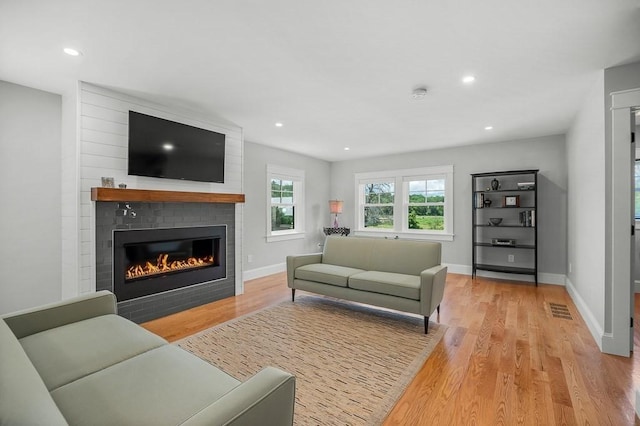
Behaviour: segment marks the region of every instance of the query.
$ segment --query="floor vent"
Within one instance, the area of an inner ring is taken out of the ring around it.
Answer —
[[[574,320],[573,319],[570,313],[567,305],[565,304],[548,303],[549,306],[553,317],[558,318],[570,320]]]

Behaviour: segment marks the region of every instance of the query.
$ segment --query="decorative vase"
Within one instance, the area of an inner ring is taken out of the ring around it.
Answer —
[[[494,178],[491,182],[491,189],[494,190],[498,190],[499,186],[499,182],[498,180]]]

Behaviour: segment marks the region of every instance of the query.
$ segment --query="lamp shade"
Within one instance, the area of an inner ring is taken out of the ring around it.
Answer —
[[[332,214],[337,214],[342,213],[343,207],[343,201],[339,200],[329,200],[329,206],[331,215]]]

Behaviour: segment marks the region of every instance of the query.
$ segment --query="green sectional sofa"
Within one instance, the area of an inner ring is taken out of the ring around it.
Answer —
[[[396,240],[376,238],[329,236],[326,239],[322,253],[287,256],[287,282],[292,291],[292,299],[295,299],[295,290],[297,289],[362,303],[423,315],[426,335],[428,331],[429,316],[438,309],[443,297],[447,268],[441,265],[441,243],[413,240]]]
[[[242,383],[217,368],[116,314],[116,299],[112,293],[103,291],[46,306],[0,317],[0,425],[155,425],[291,425],[293,421],[295,377],[278,369],[267,367]]]

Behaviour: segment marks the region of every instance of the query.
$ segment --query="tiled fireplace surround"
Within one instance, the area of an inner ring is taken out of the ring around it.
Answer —
[[[139,323],[160,317],[234,295],[235,291],[235,205],[230,203],[182,202],[125,202],[95,202],[96,210],[95,223],[96,235],[96,290],[106,290],[113,291],[113,246],[113,229],[142,229],[218,225],[226,225],[227,229],[227,273],[225,279],[195,285],[118,303],[118,311],[120,315]],[[125,204],[131,209],[126,209]]]

